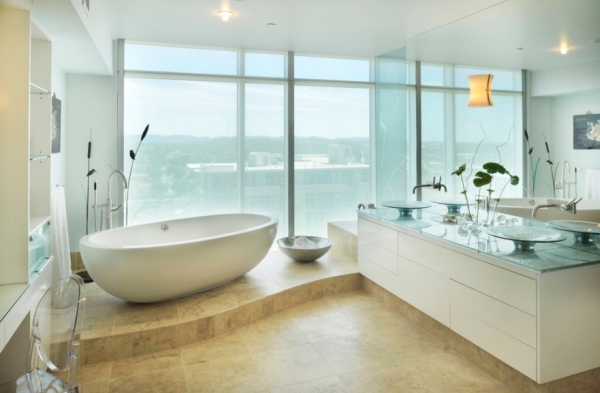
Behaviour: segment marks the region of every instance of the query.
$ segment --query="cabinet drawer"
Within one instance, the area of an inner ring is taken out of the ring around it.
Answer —
[[[451,304],[479,320],[524,343],[533,348],[537,348],[536,331],[536,318],[526,313],[472,289],[453,281],[450,282],[451,291]]]
[[[358,253],[370,261],[374,263],[387,270],[395,275],[399,274],[398,273],[397,262],[396,258],[397,258],[396,254],[383,248],[373,244],[359,237],[358,242]]]
[[[453,266],[450,276],[453,280],[527,313],[533,316],[537,316],[537,296],[536,292],[537,284],[536,280],[531,279],[521,275],[463,255]]]
[[[536,350],[513,338],[492,327],[454,306],[451,306],[451,329],[467,339],[530,378],[536,380],[537,363],[536,362]]]
[[[364,219],[358,219],[358,237],[366,240],[373,244],[395,253],[397,252],[397,231],[372,222]]]
[[[422,311],[433,318],[447,326],[450,326],[450,279],[446,276],[440,274],[423,266],[398,256],[398,288],[397,293],[399,297]]]
[[[398,249],[397,253],[402,257],[426,267],[449,278],[451,267],[455,260],[462,255],[442,247],[406,234],[398,232]]]
[[[52,255],[50,258],[35,277],[32,282],[29,289],[30,293],[30,303],[29,307],[32,317],[34,314],[38,304],[42,297],[51,286],[53,281],[53,268],[54,258]]]
[[[384,269],[378,265],[359,255],[358,258],[358,264],[359,272],[363,275],[392,293],[395,294],[397,293],[397,276]]]

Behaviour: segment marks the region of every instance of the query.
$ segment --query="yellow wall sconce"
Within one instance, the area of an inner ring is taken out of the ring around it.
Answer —
[[[490,74],[482,74],[478,75],[472,75],[468,76],[468,80],[470,88],[470,98],[468,103],[468,107],[490,107],[494,105],[492,99],[492,83],[494,76]]]

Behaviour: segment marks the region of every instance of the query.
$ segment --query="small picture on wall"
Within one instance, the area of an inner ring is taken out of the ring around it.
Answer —
[[[52,133],[52,153],[60,153],[61,143],[61,101],[56,98],[55,92],[52,97],[52,117],[51,121]]]
[[[573,116],[574,134],[573,132],[574,140],[574,149],[600,149],[600,114],[587,114],[585,115],[579,115]]]

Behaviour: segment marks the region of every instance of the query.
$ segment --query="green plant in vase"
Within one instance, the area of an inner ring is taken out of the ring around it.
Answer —
[[[462,186],[463,187],[463,191],[461,191],[461,194],[464,195],[465,199],[467,205],[468,215],[467,219],[472,221],[473,219],[470,209],[467,193],[468,190],[467,187],[468,182],[464,180],[463,175],[466,169],[466,164],[462,164],[456,171],[452,172],[452,175],[456,175],[456,176],[460,177]]]
[[[477,204],[477,211],[476,222],[479,223],[479,215],[480,205],[483,200],[481,198],[481,187],[491,184],[493,177],[489,173],[481,171],[477,171],[473,180],[473,184],[478,188],[478,192],[476,200]],[[488,188],[488,191],[490,194],[494,191],[490,189],[492,188]]]
[[[483,165],[483,169],[487,172],[477,172],[476,177],[473,182],[476,186],[481,187],[485,185],[491,185],[495,175],[500,174],[509,176],[509,179],[504,186],[496,198],[494,199],[495,203],[491,224],[495,223],[496,211],[502,195],[509,183],[514,186],[519,185],[519,177],[510,173],[504,166],[498,163],[489,162]],[[488,189],[489,200],[491,201],[494,190],[490,186]]]

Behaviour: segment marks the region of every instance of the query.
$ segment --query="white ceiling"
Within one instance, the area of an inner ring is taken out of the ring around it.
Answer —
[[[600,0],[511,0],[477,14],[410,39],[407,46],[407,56],[411,59],[458,64],[534,70],[553,68],[600,59],[600,44],[591,41],[600,38]],[[566,55],[560,55],[559,48],[564,45],[570,48]]]
[[[404,46],[406,38],[422,33],[507,0],[241,0],[105,0],[103,6],[108,27],[114,38],[124,38],[130,40],[281,51],[292,51],[303,53],[372,57],[392,49]],[[222,9],[230,9],[234,14],[228,22],[222,22],[216,12]],[[92,0],[92,4],[101,0]],[[267,26],[272,22],[276,26]]]
[[[466,65],[539,70],[600,59],[600,45],[590,41],[600,38],[600,0],[258,0],[91,0],[91,12],[98,16],[109,38],[149,42],[280,51],[362,57],[372,57],[406,45],[408,59]],[[110,74],[110,68],[94,48],[94,44],[73,10],[73,4],[80,4],[79,0],[0,0],[0,5],[16,6],[32,10],[36,19],[44,25],[57,53],[55,57],[66,72]],[[216,12],[223,9],[230,9],[234,14],[229,22],[222,22]],[[557,52],[562,43],[572,48],[566,56]]]

